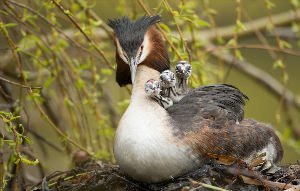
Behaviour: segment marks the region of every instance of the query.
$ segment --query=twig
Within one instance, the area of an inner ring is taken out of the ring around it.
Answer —
[[[197,32],[196,40],[203,40],[207,41],[216,39],[217,38],[227,38],[232,37],[234,33],[235,25],[230,25],[232,26],[221,27],[217,27],[214,29],[218,31],[217,35],[216,33],[212,33],[211,30],[205,30],[197,31]],[[256,31],[259,31],[265,28],[269,22],[269,21],[268,17],[264,17],[262,18],[256,19],[252,21],[244,22],[245,30],[239,31],[238,34],[240,36],[251,34]],[[272,16],[273,20],[275,26],[283,25],[292,21],[296,21],[300,20],[300,9],[298,9],[294,11],[289,11],[275,15]],[[98,37],[107,37],[107,36],[101,28],[95,30],[95,35]],[[165,37],[168,42],[168,43],[177,56],[180,56],[176,49],[172,44],[168,37],[164,35],[165,32],[163,31],[164,39]],[[2,58],[2,63],[6,63],[10,62],[11,58],[9,54],[5,54],[0,56]],[[149,11],[145,5],[141,0],[137,1],[147,14],[151,15],[150,11]],[[72,30],[64,30],[63,33],[71,38],[76,33]],[[97,18],[94,13],[92,18]],[[187,38],[188,41],[191,41],[191,38]],[[107,28],[105,28],[105,30],[110,30]]]
[[[110,69],[114,69],[110,64],[110,63],[105,56],[102,50],[100,50],[94,42],[83,30],[79,25],[74,19],[71,15],[68,10],[67,10],[56,0],[51,0],[51,2],[55,4],[64,15],[70,20],[86,39],[92,46],[96,51],[103,59],[105,63]]]
[[[74,141],[59,128],[57,127],[45,112],[39,104],[36,99],[33,99],[33,101],[35,105],[40,113],[46,120],[55,131],[62,137],[67,140],[72,144],[84,151],[85,151],[92,156],[94,156],[94,153],[91,152],[86,149],[86,148]],[[8,43],[11,48],[13,56],[16,61],[19,68],[20,72],[24,70],[22,70],[22,65],[21,58],[19,54],[20,53],[16,51],[17,49],[17,47],[13,40],[10,37],[8,33],[8,32],[4,26],[4,24],[0,18],[0,29],[1,31]],[[24,82],[29,88],[30,93],[33,93],[31,87],[27,85],[27,80],[22,75],[22,79]]]
[[[202,188],[207,188],[211,190],[220,191],[229,191],[229,190],[218,187],[208,184],[203,183],[189,179],[189,181],[193,183],[194,184],[196,184],[201,185],[195,188],[190,189],[189,191],[197,191],[198,189],[204,187]]]
[[[230,54],[231,53],[223,53],[218,51],[214,51],[213,50],[212,55],[225,61],[225,63],[230,64],[231,64],[237,69],[253,79],[259,82],[260,82],[260,84],[265,86],[267,90],[268,90],[274,94],[279,98],[281,98],[282,97],[285,102],[291,105],[294,105],[299,111],[300,109],[300,104],[296,99],[292,92],[288,90],[269,74],[261,70],[244,60],[245,61],[238,60],[233,58],[235,57]],[[216,47],[213,43],[208,43],[204,46],[208,49],[215,49]],[[300,137],[300,133],[298,129],[294,128],[293,130],[295,134],[295,136],[299,138]]]
[[[236,25],[230,25],[232,26],[220,27],[217,28],[218,32],[218,36],[216,36],[216,34],[211,32],[211,30],[201,30],[198,36],[203,39],[206,40],[213,40],[217,38],[228,38],[233,36]],[[246,35],[251,34],[255,31],[261,30],[265,29],[268,24],[269,24],[269,20],[268,16],[261,18],[251,21],[242,23],[245,27],[245,30],[242,30],[237,33],[240,37]],[[296,21],[300,20],[300,9],[295,10],[297,11],[289,11],[275,15],[272,16],[273,20],[273,24],[276,26],[281,25],[283,25],[292,21]],[[295,16],[295,14],[296,13],[299,15]]]
[[[157,24],[156,26],[157,26],[159,30],[162,34],[164,38],[167,42],[178,58],[181,60],[183,59],[181,55],[179,53],[176,48],[173,44],[164,30]],[[145,4],[142,0],[138,0],[138,2],[139,4],[148,15],[152,15],[148,8],[147,8]]]
[[[113,39],[114,37],[113,32],[112,34],[112,29],[104,22],[103,22],[100,27],[103,28],[103,29],[110,38]],[[89,15],[93,20],[98,21],[102,21],[102,19],[91,9],[89,8],[85,11],[87,11],[87,15]],[[77,2],[81,8],[84,8],[84,6],[83,6],[81,1],[77,0],[75,0],[76,4]]]
[[[248,184],[259,185],[263,185],[268,187],[284,189],[293,187],[292,186],[292,185],[284,183],[276,182],[274,182],[266,180],[257,172],[246,169],[235,168],[233,167],[223,166],[220,168],[224,170],[228,173],[236,176],[240,176],[242,177],[244,182]]]
[[[181,42],[183,47],[186,51],[188,56],[189,62],[191,61],[191,56],[189,46],[188,48],[187,43],[183,36],[183,35],[182,31],[177,21],[171,6],[170,5],[167,0],[164,0],[162,1],[165,7],[169,12],[172,17],[172,18],[174,22],[178,33],[180,37]]]
[[[284,92],[284,88],[277,80],[272,77],[267,73],[257,68],[251,64],[246,61],[242,61],[238,60],[233,62],[234,66],[239,70],[246,74],[252,78],[260,82],[267,87],[267,88],[278,96],[281,97],[283,92]],[[288,91],[286,91],[285,95],[282,97],[285,97],[285,101],[294,105],[300,110],[300,103],[297,102],[292,92]],[[210,53],[216,57],[221,57],[227,63],[231,63],[233,59],[232,55],[228,53],[224,53],[217,51],[213,51]],[[210,43],[205,46],[208,50],[218,49],[217,48],[217,47],[211,43]]]
[[[220,50],[225,49],[223,50],[230,49],[234,49],[239,48],[239,49],[243,48],[248,49],[259,49],[269,51],[279,52],[287,54],[294,56],[300,56],[300,52],[289,49],[282,49],[280,48],[267,45],[255,44],[239,44],[235,46],[215,46],[215,48],[213,49],[207,49],[206,47],[206,52],[212,52],[217,50],[218,49]]]
[[[32,89],[42,89],[42,87],[36,86],[35,87],[31,86],[24,85],[16,82],[11,81],[5,78],[0,76],[0,80],[1,80],[10,84],[18,86],[23,88]]]
[[[267,39],[262,33],[262,32],[258,30],[255,30],[253,31],[254,33],[257,37],[257,38],[263,45],[270,46],[270,44]],[[242,12],[244,16],[245,16],[248,21],[252,21],[252,19],[249,15],[245,9],[244,10],[242,6],[243,11],[244,12]],[[272,50],[268,50],[268,52],[271,57],[271,58],[275,60],[277,57],[277,56]]]
[[[65,34],[63,30],[57,27],[52,23],[44,16],[37,11],[29,7],[24,4],[16,2],[11,0],[7,0],[7,2],[16,6],[19,7],[23,8],[33,13],[33,14],[38,16],[42,20],[52,27],[57,31],[70,42],[76,46],[77,47],[85,51],[90,53],[90,51],[71,38],[67,35]]]

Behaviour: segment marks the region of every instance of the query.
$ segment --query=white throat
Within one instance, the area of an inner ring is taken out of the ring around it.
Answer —
[[[136,74],[134,83],[133,84],[131,99],[131,103],[135,104],[136,99],[143,99],[149,103],[151,102],[156,103],[155,101],[148,96],[145,92],[145,86],[146,82],[150,79],[159,80],[160,73],[157,71],[146,66],[140,65],[142,66],[138,66]],[[157,106],[160,108],[159,104],[155,104],[154,107]]]

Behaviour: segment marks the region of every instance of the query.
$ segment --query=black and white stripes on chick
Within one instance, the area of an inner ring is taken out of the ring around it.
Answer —
[[[172,71],[168,70],[164,70],[160,75],[160,79],[161,89],[162,90],[161,95],[165,97],[171,98],[174,102],[178,102],[180,99],[176,89],[176,79],[175,75]]]
[[[190,77],[191,73],[191,65],[186,61],[179,61],[176,66],[175,68],[177,79],[176,79],[175,75],[172,71],[168,70],[163,71],[160,75],[159,83],[158,81],[149,80],[145,85],[145,90],[149,96],[153,98],[161,105],[165,108],[169,107],[175,103],[179,102],[188,92],[188,78]],[[161,91],[157,93],[153,90],[158,90],[158,87]],[[169,101],[171,100],[172,102]]]
[[[188,80],[191,75],[192,69],[191,64],[188,63],[190,62],[184,61],[179,61],[176,65],[175,69],[177,80],[176,88],[178,93],[181,95],[186,95],[188,92]]]
[[[163,97],[161,94],[161,85],[159,81],[152,79],[151,79],[147,81],[145,85],[145,90],[148,96],[150,96],[152,98],[164,108],[166,109],[171,106],[173,105],[173,100],[168,97]]]

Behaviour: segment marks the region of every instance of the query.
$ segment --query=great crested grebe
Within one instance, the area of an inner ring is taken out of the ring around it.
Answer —
[[[249,163],[256,156],[264,152],[267,161],[277,163],[281,160],[283,153],[281,144],[273,129],[269,126],[251,119],[243,119],[243,106],[247,97],[236,88],[229,85],[214,85],[201,87],[190,91],[180,101],[165,109],[147,95],[144,88],[146,82],[150,79],[159,80],[160,73],[169,69],[169,61],[167,51],[160,33],[153,24],[160,21],[160,16],[144,17],[132,22],[126,17],[109,21],[108,24],[115,32],[116,58],[117,65],[116,74],[116,80],[120,86],[132,83],[133,87],[130,103],[120,121],[116,132],[114,146],[114,153],[116,161],[122,170],[134,179],[145,182],[160,182],[183,174],[197,168],[207,161],[211,155],[233,157]]]

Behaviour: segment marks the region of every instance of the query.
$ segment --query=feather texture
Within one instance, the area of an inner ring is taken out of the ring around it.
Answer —
[[[232,85],[224,84],[215,85],[203,86],[199,88],[190,91],[179,103],[175,104],[168,109],[170,115],[174,115],[174,118],[179,119],[182,115],[184,118],[188,118],[188,114],[189,112],[193,114],[200,112],[199,114],[205,118],[213,118],[216,120],[221,117],[226,119],[240,122],[244,117],[244,109],[245,101],[250,99],[238,89]],[[188,112],[185,114],[178,111],[183,111]]]

